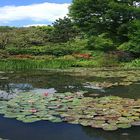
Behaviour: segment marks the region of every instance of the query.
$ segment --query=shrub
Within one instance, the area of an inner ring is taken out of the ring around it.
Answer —
[[[134,68],[132,67],[136,68],[134,67],[139,68],[140,68],[140,59],[136,59],[128,63],[126,63],[123,65],[127,68]]]
[[[123,62],[131,61],[133,58],[132,54],[128,52],[116,50],[117,51],[113,51],[109,52],[109,54],[117,58],[118,61]]]
[[[66,55],[70,55],[74,53],[79,52],[85,49],[85,47],[87,44],[87,40],[81,39],[75,39],[75,40],[67,42],[68,43],[49,43],[45,46],[33,46],[26,48],[19,48],[11,46],[10,46],[6,48],[7,52],[11,55],[34,55],[36,56],[41,55],[39,56],[44,55],[53,55],[58,57]]]
[[[66,46],[70,48],[75,52],[81,52],[81,51],[86,49],[87,44],[88,40],[86,39],[82,39],[76,38],[75,40],[67,42],[66,45]]]
[[[128,36],[129,41],[127,42],[125,42],[119,46],[120,51],[121,50],[128,51],[137,55],[137,54],[140,55],[140,20],[134,20],[134,21],[130,23],[130,25],[127,36]]]
[[[116,49],[115,48],[113,42],[110,38],[106,37],[106,34],[102,34],[100,35],[96,37],[97,36],[92,36],[90,39],[89,37],[88,46],[87,45],[88,49],[93,50],[98,50],[106,52],[112,50]]]
[[[77,60],[73,66],[74,67],[97,67],[98,65],[96,61],[92,60],[79,60],[78,62]]]
[[[10,55],[25,55],[23,54],[32,55],[48,55],[61,56],[68,55],[73,53],[73,50],[71,48],[67,47],[66,47],[63,45],[58,45],[54,46],[45,46],[37,47],[37,46],[29,48],[20,48],[22,49],[16,48],[8,48],[7,51],[8,51]]]
[[[7,58],[9,55],[5,50],[0,50],[0,59]]]
[[[140,53],[140,42],[138,43],[139,42],[134,42],[131,40],[128,42],[126,42],[122,44],[118,47],[119,50],[128,51],[132,53]]]
[[[114,55],[107,53],[109,54],[104,54],[104,56],[99,58],[97,61],[99,67],[100,66],[103,67],[101,66],[106,67],[115,67],[119,65],[118,61],[118,57]]]

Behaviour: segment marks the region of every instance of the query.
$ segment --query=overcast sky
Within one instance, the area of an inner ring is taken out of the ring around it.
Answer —
[[[62,18],[67,15],[68,11],[68,8],[71,2],[71,0],[0,0],[0,26],[20,26],[39,25],[43,25],[50,24],[59,18]]]

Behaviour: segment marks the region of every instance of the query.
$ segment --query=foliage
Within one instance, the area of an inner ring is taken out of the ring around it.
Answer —
[[[132,67],[136,68],[140,68],[140,59],[134,59],[136,60],[132,60],[132,61],[128,63],[124,63],[123,65],[127,68],[134,68]]]
[[[112,50],[116,49],[115,48],[113,42],[110,38],[106,37],[106,34],[103,34],[99,35],[97,37],[95,36],[90,37],[88,42],[87,45],[88,49],[93,50],[97,50],[106,52]]]
[[[14,98],[9,101],[0,101],[1,111],[0,109],[0,114],[2,114],[7,118],[14,118],[25,123],[32,123],[38,121],[44,120],[53,122],[54,123],[66,122],[72,124],[79,124],[83,126],[89,126],[93,128],[101,128],[106,131],[112,131],[116,130],[120,128],[129,128],[133,126],[139,126],[140,124],[140,113],[139,115],[140,110],[140,106],[139,105],[140,101],[138,98],[137,100],[126,98],[122,98],[114,96],[109,96],[97,98],[88,97],[84,97],[84,93],[80,92],[76,93],[61,93],[49,95],[48,93],[45,93],[41,95],[33,93],[21,93],[19,94]]]
[[[8,43],[9,39],[9,34],[4,32],[0,32],[0,49],[5,49]]]
[[[24,58],[25,59],[21,58],[17,58],[19,59],[0,60],[0,70],[33,70],[40,69],[55,68],[68,68],[74,65],[75,64],[75,60],[67,59],[53,59],[49,58],[51,59],[38,60],[34,59],[35,60]]]
[[[47,29],[43,29],[38,27],[30,27],[26,28],[22,28],[13,30],[13,36],[11,40],[10,45],[16,47],[21,48],[25,48],[29,47],[33,45],[39,46],[40,45],[45,45],[46,42],[48,38],[47,37]]]
[[[25,70],[38,69],[55,68],[62,68],[79,67],[108,67],[117,66],[119,65],[116,59],[117,58],[108,57],[108,54],[106,57],[99,55],[101,56],[96,56],[92,58],[93,57],[89,58],[81,57],[77,58],[73,55],[68,55],[57,57],[49,55],[38,56],[24,55],[15,55],[15,56],[5,59],[0,60],[0,70]]]
[[[116,57],[116,61],[117,60],[120,62],[128,62],[134,59],[134,56],[129,52],[117,50],[113,50],[115,51],[111,51],[110,50],[109,55],[113,55],[111,56]]]
[[[82,30],[91,35],[98,35],[107,32],[111,38],[119,43],[127,41],[128,39],[126,35],[127,34],[128,24],[130,22],[134,20],[132,19],[139,19],[140,11],[138,6],[135,6],[138,4],[135,2],[139,2],[139,0],[131,0],[127,1],[121,0],[117,1],[111,0],[101,0],[103,1],[97,0],[86,0],[88,1],[82,0],[73,0],[73,2],[71,6],[70,7],[70,14],[69,14],[73,19],[74,20],[76,25]]]
[[[11,47],[7,48],[7,52],[8,50],[9,54],[14,55],[24,54],[35,55],[35,56],[38,55],[51,55],[58,56],[62,56],[70,54],[74,53],[73,52],[73,50],[65,45],[66,44],[63,44],[59,45],[61,44],[57,44],[54,46],[55,45],[41,46],[39,47],[35,46],[28,48],[20,48],[18,49],[14,47],[14,48]]]
[[[53,24],[54,29],[50,35],[50,38],[51,42],[58,42],[56,43],[60,42],[62,43],[65,42],[69,41],[74,38],[75,38],[78,33],[78,31],[76,27],[74,25],[70,18],[66,17],[63,18],[65,19],[60,19],[56,20]]]
[[[38,56],[45,55],[52,55],[57,56],[72,55],[73,53],[80,52],[85,49],[87,44],[87,40],[81,39],[76,39],[72,41],[68,41],[67,43],[48,43],[47,45],[43,46],[31,46],[27,48],[20,47],[22,48],[12,47],[10,46],[6,48],[6,51],[11,55],[18,55],[22,54],[35,55],[35,56],[40,55]]]
[[[88,40],[89,39],[84,38],[80,39],[81,38],[75,38],[75,39],[66,43],[66,46],[74,50],[76,51],[74,52],[88,51],[86,48]]]
[[[12,47],[23,48],[27,48],[34,45],[38,46],[45,45],[48,41],[49,43],[50,33],[52,32],[53,28],[52,26],[45,26],[41,27],[25,27],[20,28],[4,27],[0,27],[0,44],[2,45],[0,45],[3,50],[6,47]]]
[[[0,50],[0,59],[8,58],[9,57],[9,53],[8,55],[7,51],[3,50]]]
[[[0,27],[0,59],[10,58],[3,64],[7,66],[11,63],[12,64],[20,65],[18,60],[13,60],[14,56],[17,59],[29,59],[31,65],[33,61],[35,68],[39,68],[44,66],[45,64],[45,68],[50,66],[51,63],[53,68],[57,65],[56,67],[85,67],[118,66],[119,62],[130,61],[134,58],[139,58],[140,56],[140,9],[138,1],[131,0],[127,1],[121,0],[117,1],[111,0],[73,0],[72,4],[70,7],[70,11],[68,16],[63,18],[58,19],[54,22],[52,26],[32,27],[10,27],[4,26]],[[69,64],[65,64],[66,60],[70,60]],[[43,61],[50,61],[47,65]],[[37,65],[40,60],[41,64]],[[34,60],[38,60],[35,64]],[[54,64],[52,60],[49,59],[54,59]],[[62,64],[64,61],[64,65]]]
[[[130,26],[128,35],[129,41],[124,43],[119,46],[119,49],[122,50],[128,51],[133,53],[136,54],[140,54],[140,20],[137,20],[133,21],[130,25],[132,26]]]
[[[92,60],[86,60],[82,59],[78,61],[76,61],[76,63],[72,66],[77,67],[88,67],[86,68],[91,67],[91,68],[94,67],[98,67],[99,65],[96,61]]]
[[[97,61],[99,66],[102,67],[115,67],[119,66],[118,57],[114,55],[107,53],[109,54],[104,54],[102,58],[101,56]]]

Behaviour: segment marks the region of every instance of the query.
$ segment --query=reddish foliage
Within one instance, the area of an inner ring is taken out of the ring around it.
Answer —
[[[31,58],[29,59],[33,58],[32,55],[14,55],[13,57],[18,59],[19,57],[19,59],[22,58]]]
[[[79,58],[89,59],[92,58],[91,54],[73,54],[74,57]]]

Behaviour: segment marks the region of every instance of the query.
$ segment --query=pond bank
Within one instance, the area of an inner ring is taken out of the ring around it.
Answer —
[[[117,64],[114,62],[101,62],[95,59],[79,59],[67,58],[63,57],[65,58],[57,58],[39,59],[41,58],[33,59],[29,59],[25,58],[19,59],[14,58],[10,59],[1,59],[0,62],[0,70],[28,70],[45,69],[49,68],[52,69],[65,69],[81,67],[82,68],[101,68],[101,69],[105,67],[114,69],[115,68],[117,67],[123,69],[140,69],[139,62],[138,60],[137,63],[123,63],[117,63]]]

